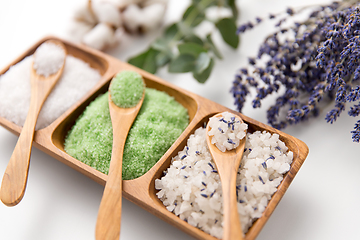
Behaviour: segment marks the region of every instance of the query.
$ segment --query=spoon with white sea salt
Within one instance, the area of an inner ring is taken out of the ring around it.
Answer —
[[[206,130],[206,138],[207,144],[214,161],[219,174],[222,186],[223,208],[223,240],[245,239],[242,229],[237,209],[236,188],[236,180],[237,174],[244,151],[246,139],[247,124],[246,124],[237,116],[228,112],[223,112],[216,115],[209,119]]]
[[[122,199],[122,161],[124,148],[128,133],[143,103],[145,95],[145,84],[141,75],[133,71],[122,71],[115,76],[112,80],[109,89],[109,107],[113,131],[113,141],[111,159],[108,177],[99,209],[96,227],[96,240],[118,240],[120,236]]]
[[[37,119],[43,104],[62,74],[64,68],[67,51],[63,43],[55,40],[48,40],[38,47],[34,54],[30,76],[31,88],[31,95],[29,108],[26,119],[16,145],[6,169],[3,177],[0,192],[0,198],[3,203],[8,206],[13,206],[19,203],[23,197],[26,187],[30,161],[30,157]]]

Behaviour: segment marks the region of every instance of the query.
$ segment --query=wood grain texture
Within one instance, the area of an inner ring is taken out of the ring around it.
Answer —
[[[33,67],[30,72],[31,90],[31,95],[29,108],[27,116],[19,138],[16,145],[6,169],[3,178],[0,191],[0,198],[3,203],[8,206],[13,206],[18,204],[23,197],[26,187],[29,168],[31,151],[37,119],[43,104],[59,79],[63,71],[65,63],[65,57],[62,67],[55,73],[47,77],[37,74],[35,69]],[[66,47],[59,41],[52,41],[47,41],[56,44],[62,48],[66,54]]]
[[[109,95],[109,107],[112,125],[113,127],[113,142],[110,166],[109,170],[108,179],[106,183],[98,214],[95,235],[97,240],[116,240],[120,238],[121,220],[122,198],[122,166],[123,152],[128,133],[134,121],[135,120],[144,100],[145,90],[144,91],[142,97],[138,104],[134,107],[130,108],[122,108],[118,107],[112,102],[110,92]]]
[[[210,152],[212,156],[214,161],[221,180],[223,203],[223,219],[224,223],[222,240],[243,240],[244,235],[241,224],[238,212],[236,194],[236,180],[237,174],[244,151],[246,139],[246,136],[241,140],[238,147],[232,150],[227,150],[224,152],[222,152],[213,144],[211,142],[212,137],[208,135],[210,128],[208,123],[206,130],[206,141]],[[220,112],[213,117],[221,117],[222,115]],[[237,120],[241,120],[238,117]]]
[[[133,180],[122,180],[122,186],[123,196],[134,203],[167,222],[197,239],[216,240],[218,239],[190,225],[167,210],[160,200],[156,197],[155,180],[161,177],[164,170],[170,166],[172,157],[185,147],[188,138],[192,133],[212,116],[218,113],[226,111],[236,114],[248,125],[248,132],[261,131],[266,131],[279,134],[281,139],[294,154],[293,161],[290,169],[277,189],[277,192],[273,195],[261,217],[255,221],[245,236],[245,240],[255,239],[275,209],[301,167],[309,151],[305,143],[296,138],[253,119],[193,93],[182,89],[154,75],[144,71],[101,52],[82,45],[78,45],[50,36],[40,40],[33,46],[12,62],[0,72],[1,75],[8,70],[10,66],[15,64],[34,52],[37,46],[49,39],[57,39],[62,41],[67,47],[69,54],[81,59],[100,72],[103,76],[99,83],[77,103],[71,107],[48,127],[35,132],[34,141],[34,146],[100,184],[105,185],[109,177],[72,157],[65,152],[63,144],[67,133],[79,115],[83,112],[87,105],[99,95],[106,92],[112,77],[121,70],[134,70],[142,75],[147,87],[166,92],[173,97],[188,110],[190,118],[189,125],[157,163],[145,175]],[[22,128],[0,116],[0,124],[13,133],[19,135]]]

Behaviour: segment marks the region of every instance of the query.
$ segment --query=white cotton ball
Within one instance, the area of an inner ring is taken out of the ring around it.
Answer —
[[[131,32],[138,32],[139,30],[143,32],[147,32],[157,27],[161,22],[163,18],[165,11],[165,5],[157,3],[157,4],[150,5],[141,9],[138,5],[133,4],[128,6],[123,13],[123,19],[125,27]]]
[[[165,13],[165,6],[164,4],[156,3],[143,8],[143,13],[142,15],[144,19],[143,22],[143,27],[145,32],[152,30],[158,26],[159,26],[162,21],[163,17]]]
[[[99,50],[103,49],[108,46],[108,45],[113,43],[114,39],[114,30],[108,25],[104,23],[99,23],[89,32],[83,37],[83,43],[89,46]]]
[[[122,22],[121,21],[121,14],[120,12],[115,5],[112,4],[107,2],[93,2],[92,6],[95,14],[98,20],[98,22],[103,23],[107,23],[116,27],[117,27],[121,26]]]
[[[68,29],[68,34],[72,41],[79,43],[82,41],[83,36],[93,28],[93,25],[89,24],[85,22],[77,21],[73,21],[73,22],[70,26],[69,31]]]
[[[132,32],[137,32],[140,26],[143,22],[142,14],[143,14],[141,9],[140,9],[138,5],[134,4],[131,4],[123,11],[122,16],[124,24],[127,29]]]
[[[81,21],[85,22],[89,24],[96,24],[97,20],[92,9],[91,2],[92,1],[87,1],[86,4],[79,5],[75,10],[74,13],[74,17],[77,21]]]
[[[124,36],[125,34],[125,29],[122,27],[120,27],[116,29],[114,33],[114,39],[116,43],[119,43]]]

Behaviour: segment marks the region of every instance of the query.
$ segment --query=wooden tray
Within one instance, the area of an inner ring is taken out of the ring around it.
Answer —
[[[279,134],[281,139],[294,154],[293,161],[290,169],[279,186],[277,192],[273,195],[261,217],[256,220],[245,236],[246,240],[255,239],[286,191],[308,154],[308,147],[301,141],[291,136],[209,100],[175,86],[151,74],[103,53],[87,47],[71,43],[55,37],[50,36],[41,40],[3,69],[0,74],[5,73],[9,68],[29,55],[33,54],[37,47],[45,41],[51,39],[61,40],[65,45],[69,54],[86,62],[93,68],[97,69],[103,76],[94,88],[50,125],[43,129],[36,131],[34,139],[34,146],[60,161],[104,186],[108,176],[71,157],[64,150],[64,140],[67,133],[79,115],[84,111],[85,107],[101,93],[106,92],[111,78],[121,70],[133,70],[138,72],[143,76],[147,87],[166,92],[173,97],[187,109],[190,117],[189,125],[167,152],[163,156],[146,174],[136,179],[123,181],[123,196],[151,213],[198,239],[216,240],[217,239],[185,222],[172,213],[168,211],[156,195],[157,191],[154,186],[155,179],[160,178],[165,170],[170,166],[171,160],[178,152],[183,149],[189,136],[213,115],[224,111],[228,111],[238,115],[249,125],[249,132],[265,130],[269,132]],[[20,135],[21,127],[1,117],[0,124],[16,135]]]

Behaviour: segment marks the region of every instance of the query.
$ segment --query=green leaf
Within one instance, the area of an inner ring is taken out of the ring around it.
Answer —
[[[193,76],[197,81],[201,83],[205,83],[206,81],[209,77],[213,68],[214,64],[214,60],[211,58],[210,62],[208,66],[205,70],[200,73],[193,72]]]
[[[196,60],[196,63],[194,72],[200,74],[209,66],[211,59],[208,53],[202,52],[202,54],[201,52]]]
[[[185,36],[184,40],[185,42],[189,42],[196,43],[200,45],[204,45],[204,43],[202,39],[197,36],[193,34],[191,35],[189,35]]]
[[[192,27],[194,27],[198,25],[205,19],[205,15],[204,11],[202,11],[195,5],[190,5],[183,15],[183,22],[189,26]]]
[[[179,31],[179,29],[176,23],[175,23],[171,25],[166,28],[164,34],[164,38],[168,40],[170,40],[174,38]]]
[[[193,29],[189,26],[187,25],[183,22],[179,22],[178,21],[177,26],[181,35],[186,37],[188,36],[192,36],[193,34]]]
[[[183,38],[183,36],[180,32],[178,27],[175,23],[167,27],[162,37],[161,37],[157,39],[151,43],[151,47],[162,52],[171,52],[171,46],[173,42],[175,43]]]
[[[178,45],[179,53],[182,54],[186,54],[193,55],[196,59],[199,55],[199,54],[203,52],[207,52],[207,50],[200,45],[195,43],[185,43]]]
[[[199,5],[197,4],[201,3],[202,0],[192,0],[192,1],[194,5]]]
[[[181,73],[193,71],[195,69],[196,59],[193,55],[185,54],[181,54],[178,56],[170,62],[169,67],[169,72],[176,73]]]
[[[196,5],[200,11],[204,11],[208,8],[212,6],[220,6],[224,5],[223,1],[225,0],[192,0],[194,5]]]
[[[165,52],[160,52],[156,57],[156,64],[159,68],[160,67],[164,66],[169,63],[172,57],[173,56]]]
[[[236,19],[238,18],[238,10],[236,5],[236,1],[234,0],[226,0],[227,4],[231,9],[232,10],[233,18]]]
[[[161,51],[161,52],[164,51],[166,52],[169,51],[169,42],[167,40],[163,38],[158,38],[160,39],[156,39],[152,44],[151,42],[151,47],[156,50]]]
[[[230,18],[226,18],[219,20],[216,24],[216,26],[219,30],[221,34],[224,41],[229,45],[234,48],[237,48],[239,43],[239,37],[236,33],[236,28],[237,30],[236,24],[234,19]]]
[[[217,57],[220,59],[222,59],[223,58],[220,52],[214,44],[213,42],[210,34],[209,33],[206,37],[207,43],[206,41],[206,45],[215,55]]]
[[[151,73],[155,73],[157,70],[156,60],[156,56],[160,52],[152,48],[150,48],[150,49],[128,60],[128,64],[129,63],[133,65]]]

